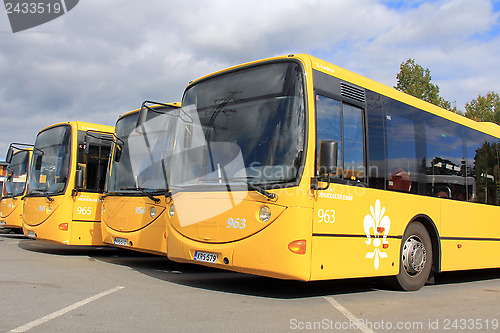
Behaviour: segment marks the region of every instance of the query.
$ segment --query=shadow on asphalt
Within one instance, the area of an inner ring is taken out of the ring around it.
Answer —
[[[365,278],[307,282],[274,279],[212,268],[198,265],[177,263],[169,260],[165,257],[128,250],[106,247],[95,247],[69,246],[51,243],[38,240],[21,239],[18,246],[24,250],[62,256],[88,256],[90,260],[94,260],[122,266],[126,266],[140,273],[163,281],[191,287],[222,292],[272,298],[291,299],[322,296],[371,292],[379,290],[389,290],[385,283],[383,278]],[[434,286],[496,279],[500,279],[500,269],[483,269],[436,274]],[[16,235],[8,235],[9,238]]]

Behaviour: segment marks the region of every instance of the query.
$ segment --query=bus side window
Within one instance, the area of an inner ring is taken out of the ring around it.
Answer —
[[[413,118],[413,113],[409,113],[397,115],[395,108],[393,112],[386,114],[387,152],[387,169],[388,173],[387,184],[387,189],[391,190],[415,193],[418,193],[418,163],[416,147],[415,125]]]
[[[428,195],[436,197],[453,199],[458,200],[466,200],[467,182],[465,166],[465,158],[464,127],[460,125],[439,117],[427,114],[424,120],[426,137],[426,166],[427,174],[426,179]]]
[[[499,177],[498,172],[499,144],[498,139],[471,129],[467,129],[466,133],[467,159],[466,163],[467,175],[467,201],[483,203],[494,205],[499,205]]]
[[[338,156],[336,178],[341,177],[343,173],[342,146],[342,125],[341,102],[321,95],[316,95],[316,132],[317,152],[319,152],[319,142],[327,140],[332,140],[338,142]],[[319,165],[319,156],[317,156],[316,165]],[[316,170],[317,175],[319,175],[319,170]]]
[[[338,152],[337,171],[334,178],[342,178],[346,180],[358,182],[364,182],[366,178],[364,169],[364,141],[363,109],[317,94],[316,97],[316,107],[317,151],[319,153],[319,145],[321,141],[331,140],[338,142]],[[319,166],[319,155],[315,164]]]
[[[112,142],[110,137],[106,139],[102,139],[99,137],[109,137],[102,134],[94,133],[85,137],[85,132],[79,132],[78,159],[78,163],[79,169],[83,171],[84,185],[81,190],[102,192],[104,190],[104,186],[108,161]]]

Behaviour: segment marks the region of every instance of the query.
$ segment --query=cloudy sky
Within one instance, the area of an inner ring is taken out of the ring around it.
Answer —
[[[136,108],[146,99],[169,102],[179,101],[188,82],[201,76],[229,66],[261,58],[292,53],[309,53],[390,86],[395,86],[400,64],[410,58],[431,71],[433,83],[439,85],[443,98],[454,102],[463,111],[465,103],[489,91],[500,92],[500,0],[275,0],[240,1],[236,0],[150,0],[146,1],[118,0],[80,0],[77,6],[66,14],[44,25],[13,34],[5,10],[0,8],[0,160],[4,155],[10,142],[33,143],[37,132],[44,127],[61,121],[78,120],[113,125],[119,115]]]

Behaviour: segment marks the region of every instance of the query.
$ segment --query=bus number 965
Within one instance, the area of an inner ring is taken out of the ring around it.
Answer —
[[[77,214],[82,215],[90,215],[92,214],[92,210],[91,207],[77,207]]]

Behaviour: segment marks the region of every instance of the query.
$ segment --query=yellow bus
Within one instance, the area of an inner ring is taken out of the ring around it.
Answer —
[[[53,125],[43,129],[38,133],[35,143],[29,175],[28,190],[24,200],[23,231],[27,237],[45,240],[68,245],[103,245],[101,233],[101,205],[99,198],[104,190],[105,178],[113,136],[114,127],[77,121],[71,121]]]
[[[257,61],[233,67],[201,78],[188,84],[181,103],[190,116],[184,134],[181,129],[176,135],[180,145],[190,136],[201,136],[205,143],[180,147],[173,162],[174,174],[170,176],[174,193],[169,222],[168,257],[175,261],[195,263],[242,272],[285,279],[314,280],[383,276],[391,277],[398,288],[417,291],[435,272],[500,267],[500,226],[496,217],[500,215],[499,168],[500,126],[475,122],[309,55],[290,55]]]
[[[16,232],[22,233],[22,226],[23,208],[22,199],[27,190],[27,181],[29,166],[34,145],[18,143],[11,143],[7,152],[6,161],[8,164],[6,171],[6,179],[3,186],[2,195],[0,202],[0,226],[10,229]]]
[[[167,162],[165,154],[173,144],[170,140],[174,137],[169,134],[170,113],[180,107],[180,103],[163,104],[145,101],[142,108],[128,113],[119,117],[115,127],[115,141],[109,166],[107,176],[105,193],[102,197],[102,235],[104,243],[118,247],[156,254],[166,255],[167,227],[166,207],[171,200],[166,174]]]

